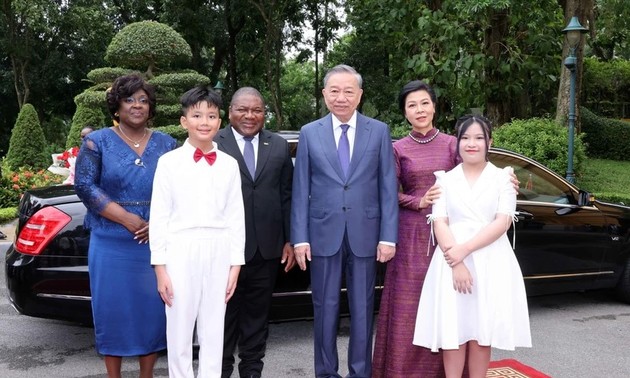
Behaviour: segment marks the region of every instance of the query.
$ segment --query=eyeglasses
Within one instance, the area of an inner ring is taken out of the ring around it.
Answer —
[[[149,100],[147,97],[143,96],[141,97],[136,98],[132,97],[128,97],[124,99],[123,100],[124,103],[131,105],[138,103],[142,105],[147,105],[149,104]]]

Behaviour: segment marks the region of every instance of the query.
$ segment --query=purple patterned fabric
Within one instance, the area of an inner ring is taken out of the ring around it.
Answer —
[[[456,139],[451,135],[441,134],[427,144],[420,144],[408,136],[394,143],[397,175],[400,186],[399,199],[399,234],[395,258],[388,263],[377,325],[372,377],[379,378],[444,377],[444,372],[441,354],[413,345],[412,341],[421,290],[434,248],[432,245],[428,251],[430,231],[426,216],[431,213],[431,208],[418,209],[421,198],[435,182],[434,170],[451,170],[459,161],[456,149]],[[427,140],[438,131],[434,128],[426,136],[416,133],[412,134],[419,140]]]

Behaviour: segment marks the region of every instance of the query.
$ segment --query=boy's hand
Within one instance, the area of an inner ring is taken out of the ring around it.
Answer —
[[[164,265],[156,265],[154,269],[156,274],[158,291],[162,299],[167,306],[172,307],[172,301],[174,297],[173,293],[172,284],[169,276]]]
[[[228,302],[234,294],[237,285],[238,277],[241,268],[240,264],[235,266],[231,266],[228,278],[227,286],[226,291],[225,303],[229,303]]]

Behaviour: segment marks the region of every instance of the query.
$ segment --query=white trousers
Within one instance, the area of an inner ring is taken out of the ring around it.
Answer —
[[[199,360],[198,377],[203,378],[221,377],[224,330],[225,298],[230,267],[230,257],[221,247],[229,242],[221,235],[215,237],[217,230],[203,229],[181,233],[167,243],[168,254],[166,269],[171,280],[174,299],[171,307],[166,306],[168,360],[169,378],[194,378],[192,359],[192,342],[194,326],[196,320],[199,349]]]

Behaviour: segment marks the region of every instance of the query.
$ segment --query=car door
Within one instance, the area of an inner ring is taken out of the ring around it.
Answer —
[[[596,278],[602,273],[601,266],[603,259],[612,247],[605,218],[597,208],[591,205],[578,206],[578,191],[566,181],[543,166],[531,160],[512,153],[495,151],[491,156],[491,162],[500,167],[511,165],[521,183],[517,199],[516,245],[515,252],[522,270],[528,290],[529,295],[587,289],[591,288]]]

